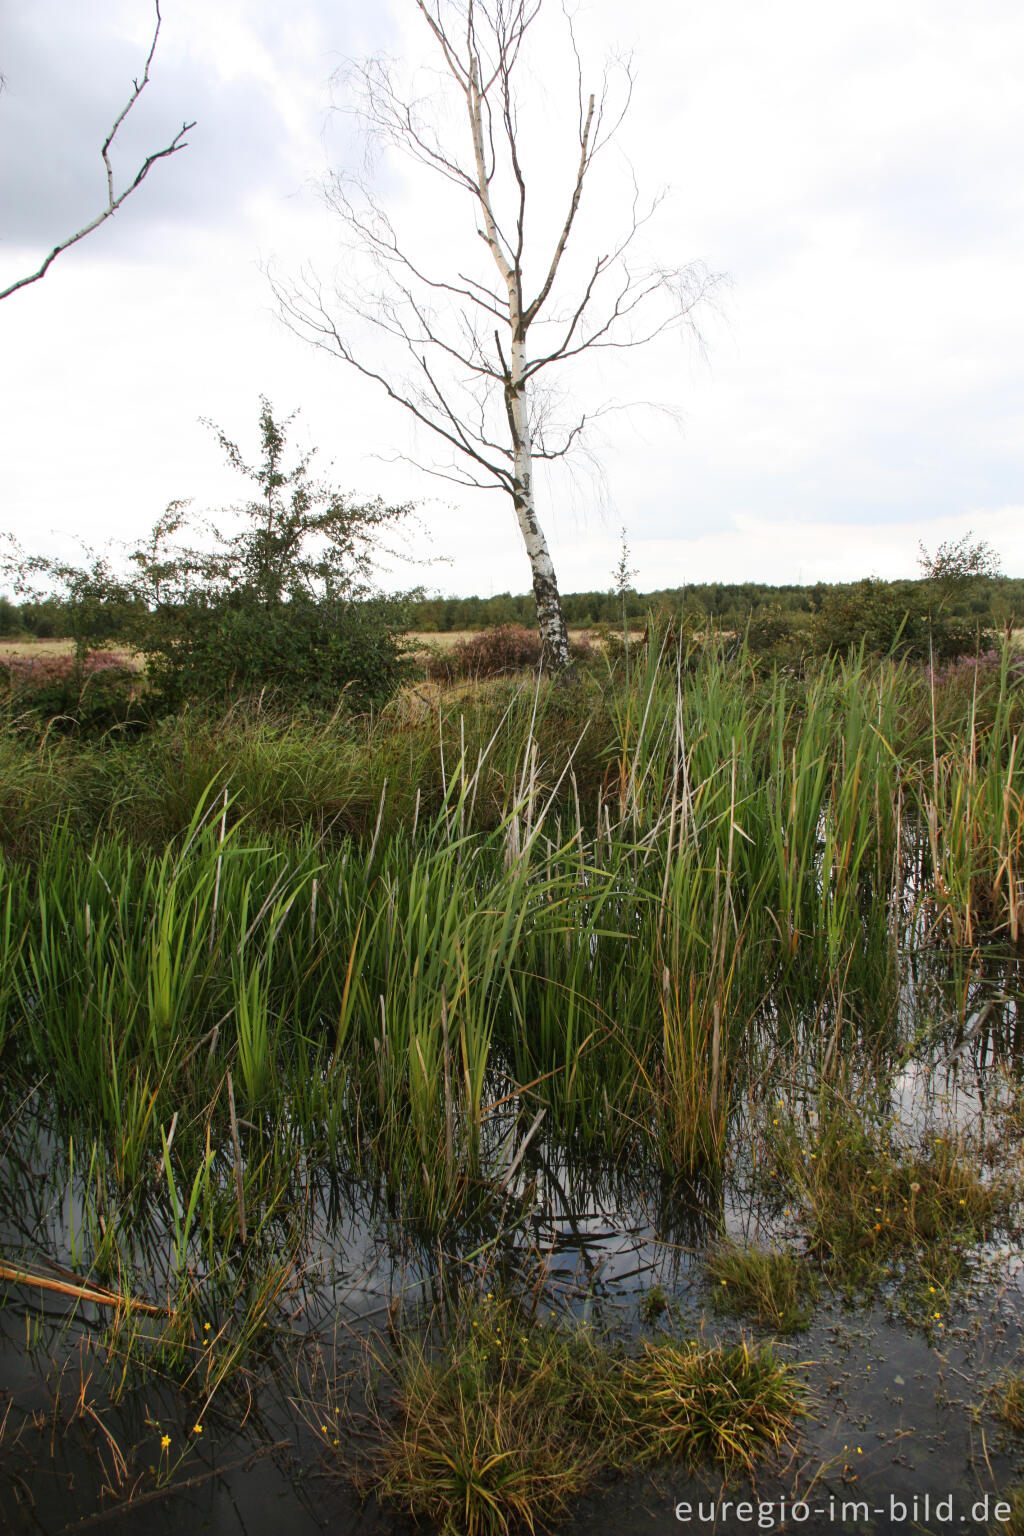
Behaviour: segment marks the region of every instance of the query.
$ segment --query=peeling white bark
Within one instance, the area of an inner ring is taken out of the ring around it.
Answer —
[[[513,441],[513,503],[530,564],[545,666],[554,671],[563,671],[571,665],[567,630],[561,605],[556,576],[546,539],[537,517],[534,493],[531,435],[524,377],[525,347],[520,339],[512,344],[506,398]]]
[[[583,139],[581,171],[569,216],[561,234],[545,287],[528,313],[524,308],[522,274],[517,252],[515,263],[509,260],[501,243],[494,214],[487,165],[478,58],[474,54],[469,67],[466,94],[476,171],[476,190],[483,216],[485,239],[506,288],[511,339],[509,357],[504,366],[504,390],[512,453],[511,495],[530,564],[545,666],[556,673],[570,668],[571,660],[567,631],[551,555],[536,513],[533,468],[533,443],[527,395],[526,337],[529,325],[553,280],[578,202],[593,106],[592,98]]]

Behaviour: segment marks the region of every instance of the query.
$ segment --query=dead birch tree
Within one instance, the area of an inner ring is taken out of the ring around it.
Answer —
[[[107,202],[95,217],[76,232],[62,240],[47,254],[37,269],[0,289],[0,300],[40,280],[59,255],[83,239],[116,213],[123,204],[138,188],[156,163],[175,154],[186,146],[185,135],[195,126],[195,122],[184,122],[168,144],[146,156],[130,182],[120,192],[116,191],[110,153],[119,131],[149,82],[149,71],[155,54],[161,26],[160,0],[154,0],[155,24],[152,39],[141,77],[134,80],[128,100],[115,119],[100,151],[106,178]]]
[[[399,232],[366,175],[333,174],[325,191],[347,234],[343,273],[330,299],[312,272],[289,284],[271,278],[286,323],[375,383],[451,450],[451,458],[427,467],[465,487],[502,490],[510,497],[529,559],[545,663],[554,672],[570,666],[568,638],[552,559],[537,509],[535,466],[567,457],[601,409],[559,415],[551,375],[592,350],[640,345],[673,326],[691,326],[694,309],[715,281],[700,262],[672,269],[643,267],[631,259],[635,239],[660,199],[641,211],[636,191],[621,231],[583,262],[566,260],[595,161],[612,138],[628,107],[634,78],[628,61],[617,71],[618,105],[613,100],[613,74],[606,70],[599,92],[587,93],[571,20],[564,8],[560,18],[567,70],[558,87],[573,96],[571,142],[563,145],[561,208],[550,214],[557,156],[549,143],[542,164],[527,171],[524,83],[528,39],[544,0],[411,0],[432,35],[442,84],[440,97],[426,104],[396,83],[391,67],[379,59],[348,68],[349,105],[376,149],[402,155],[464,196],[473,215],[465,256],[447,273],[436,270],[437,226]]]

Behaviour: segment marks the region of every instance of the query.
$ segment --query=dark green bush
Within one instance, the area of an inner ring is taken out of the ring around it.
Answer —
[[[829,590],[809,626],[812,646],[819,655],[840,654],[863,646],[866,656],[903,658],[907,660],[945,662],[994,648],[993,636],[971,620],[950,614],[934,604],[927,583],[888,583],[869,577],[850,588]]]
[[[384,703],[410,672],[396,629],[401,618],[396,605],[385,600],[262,603],[246,593],[213,601],[198,599],[152,617],[148,642],[148,675],[164,707],[208,706],[216,710],[236,701],[266,694],[269,702],[332,712],[340,705],[354,712]]]
[[[799,667],[812,647],[812,641],[808,629],[808,615],[801,613],[784,611],[778,603],[762,604],[753,612],[748,622],[744,636],[749,655],[766,663],[791,668]]]

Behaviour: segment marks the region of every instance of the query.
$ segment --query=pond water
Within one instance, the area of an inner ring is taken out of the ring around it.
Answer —
[[[442,1275],[474,1285],[498,1275],[569,1325],[586,1321],[630,1343],[668,1333],[699,1339],[768,1338],[773,1330],[718,1311],[706,1271],[707,1250],[726,1233],[741,1242],[792,1248],[810,1265],[792,1189],[764,1160],[766,1107],[778,1103],[805,1128],[815,1125],[816,1082],[793,1069],[798,1051],[754,1078],[737,1110],[725,1173],[704,1187],[668,1188],[639,1169],[597,1167],[537,1131],[505,1186],[503,1207],[461,1233],[425,1241],[375,1192],[339,1177],[307,1177],[303,1260],[275,1308],[268,1344],[241,1373],[227,1407],[218,1399],[197,1427],[173,1377],[156,1371],[133,1373],[109,1331],[109,1309],[25,1285],[7,1284],[0,1315],[0,1529],[50,1535],[79,1530],[260,1536],[322,1532],[395,1533],[414,1529],[408,1517],[356,1496],[344,1473],[347,1438],[330,1417],[336,1381],[358,1365],[367,1339],[434,1298]],[[1024,1271],[1016,1207],[964,1256],[963,1274],[933,1316],[904,1301],[899,1274],[859,1297],[828,1274],[807,1325],[778,1343],[809,1391],[810,1408],[786,1463],[759,1468],[755,1483],[671,1467],[598,1482],[563,1528],[572,1533],[784,1530],[886,1532],[980,1531],[1004,1526],[999,1503],[1024,1476],[1024,1440],[999,1422],[992,1392],[1004,1373],[1021,1365]],[[911,976],[904,985],[900,1035],[919,1044],[882,1074],[873,1101],[896,1143],[962,1135],[976,1152],[982,1178],[1020,1177],[1021,1115],[1016,1075],[1019,1020],[1015,963],[1001,956],[956,996],[935,977]],[[71,1169],[67,1147],[51,1132],[41,1103],[10,1107],[0,1138],[0,1243],[7,1260],[55,1276],[77,1272],[88,1175]],[[169,1248],[167,1222],[154,1211],[151,1249],[140,1238],[139,1265]],[[494,1122],[493,1145],[506,1144],[506,1125]]]

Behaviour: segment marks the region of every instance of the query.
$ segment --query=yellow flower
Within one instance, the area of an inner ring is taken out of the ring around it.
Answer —
[[[203,1324],[204,1331],[209,1331],[211,1326],[208,1321]]]
[[[171,1437],[165,1433],[161,1439],[161,1449],[166,1450],[171,1445]]]
[[[203,1427],[201,1423],[196,1423],[193,1427],[193,1434],[199,1435],[203,1433]]]

